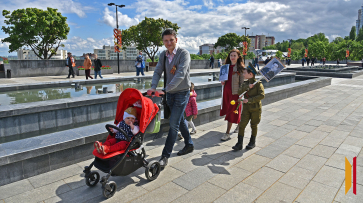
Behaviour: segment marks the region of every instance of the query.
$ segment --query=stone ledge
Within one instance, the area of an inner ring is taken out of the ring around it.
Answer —
[[[139,76],[141,77],[133,76],[117,77],[109,78],[105,78],[101,80],[94,80],[76,79],[72,79],[68,81],[43,82],[28,84],[18,84],[4,85],[0,85],[0,92],[12,91],[23,90],[33,89],[48,88],[71,86],[72,83],[78,82],[82,85],[88,85],[104,83],[120,82],[133,80],[134,78],[152,79],[153,75],[147,75],[145,76]],[[208,72],[191,72],[190,75],[193,76],[199,76],[208,74]],[[219,70],[211,70],[210,73],[219,73]]]

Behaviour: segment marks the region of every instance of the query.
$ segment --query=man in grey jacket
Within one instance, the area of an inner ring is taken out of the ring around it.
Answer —
[[[187,126],[184,121],[184,111],[189,100],[191,83],[190,80],[190,63],[191,61],[189,52],[185,49],[178,47],[176,33],[173,29],[167,29],[162,34],[163,43],[167,50],[162,52],[158,63],[155,69],[150,90],[147,91],[149,95],[156,90],[157,85],[164,71],[164,65],[165,63],[166,79],[167,77],[165,90],[167,103],[171,111],[169,122],[170,128],[162,154],[161,158],[159,162],[162,167],[166,166],[176,140],[179,129],[185,141],[185,147],[177,153],[178,156],[190,153],[195,149]]]

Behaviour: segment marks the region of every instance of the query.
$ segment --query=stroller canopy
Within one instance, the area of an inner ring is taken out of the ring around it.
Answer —
[[[159,110],[159,108],[151,99],[144,96],[142,94],[139,90],[131,88],[127,88],[120,94],[117,106],[116,115],[114,123],[116,125],[121,121],[123,120],[123,116],[124,112],[127,108],[132,106],[136,101],[141,100],[142,107],[141,112],[139,116],[139,122],[140,132],[145,133],[145,131],[147,127],[151,121],[155,116]]]

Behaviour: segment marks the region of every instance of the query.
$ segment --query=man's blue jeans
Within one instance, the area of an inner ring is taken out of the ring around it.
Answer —
[[[137,75],[135,76],[139,76],[140,73],[140,71],[143,76],[144,74],[144,68],[138,67],[136,68],[137,72]]]
[[[188,102],[189,101],[190,91],[188,90],[189,91],[185,91],[172,94],[171,93],[167,93],[166,97],[167,99],[167,103],[170,107],[171,113],[169,120],[170,129],[165,144],[162,154],[163,157],[165,157],[169,158],[172,152],[174,144],[175,144],[178,132],[180,130],[182,136],[183,136],[186,147],[188,145],[193,145],[193,144],[188,128],[185,123],[184,120],[184,112]]]
[[[98,76],[99,74],[100,78],[104,78],[101,76],[101,70],[99,71],[94,71],[95,79],[97,79],[97,74]]]
[[[255,63],[255,67],[257,67],[259,71],[259,65],[258,63],[257,63]]]

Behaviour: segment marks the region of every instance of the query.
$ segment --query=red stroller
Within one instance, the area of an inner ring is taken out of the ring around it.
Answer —
[[[98,169],[107,174],[106,176],[102,177],[101,181],[103,194],[106,198],[110,198],[115,194],[117,187],[116,183],[113,181],[108,181],[110,176],[125,176],[135,171],[141,167],[145,167],[145,174],[148,180],[152,181],[156,179],[160,173],[161,169],[159,162],[155,161],[148,162],[145,159],[146,154],[143,145],[144,133],[157,133],[160,129],[160,118],[159,113],[160,105],[155,104],[151,99],[146,97],[146,92],[144,95],[137,89],[128,88],[122,92],[119,98],[117,106],[116,117],[114,123],[116,125],[122,120],[124,111],[129,107],[133,105],[136,101],[141,100],[142,107],[138,115],[140,132],[137,134],[130,140],[126,133],[121,129],[113,125],[108,124],[105,126],[109,133],[107,140],[116,136],[110,130],[109,128],[113,128],[124,134],[126,138],[128,138],[129,143],[127,149],[104,155],[98,153],[96,149],[92,152],[95,157],[94,161],[88,166],[86,166],[84,171],[87,185],[91,187],[95,186],[100,181],[100,173],[90,170],[94,166]]]

